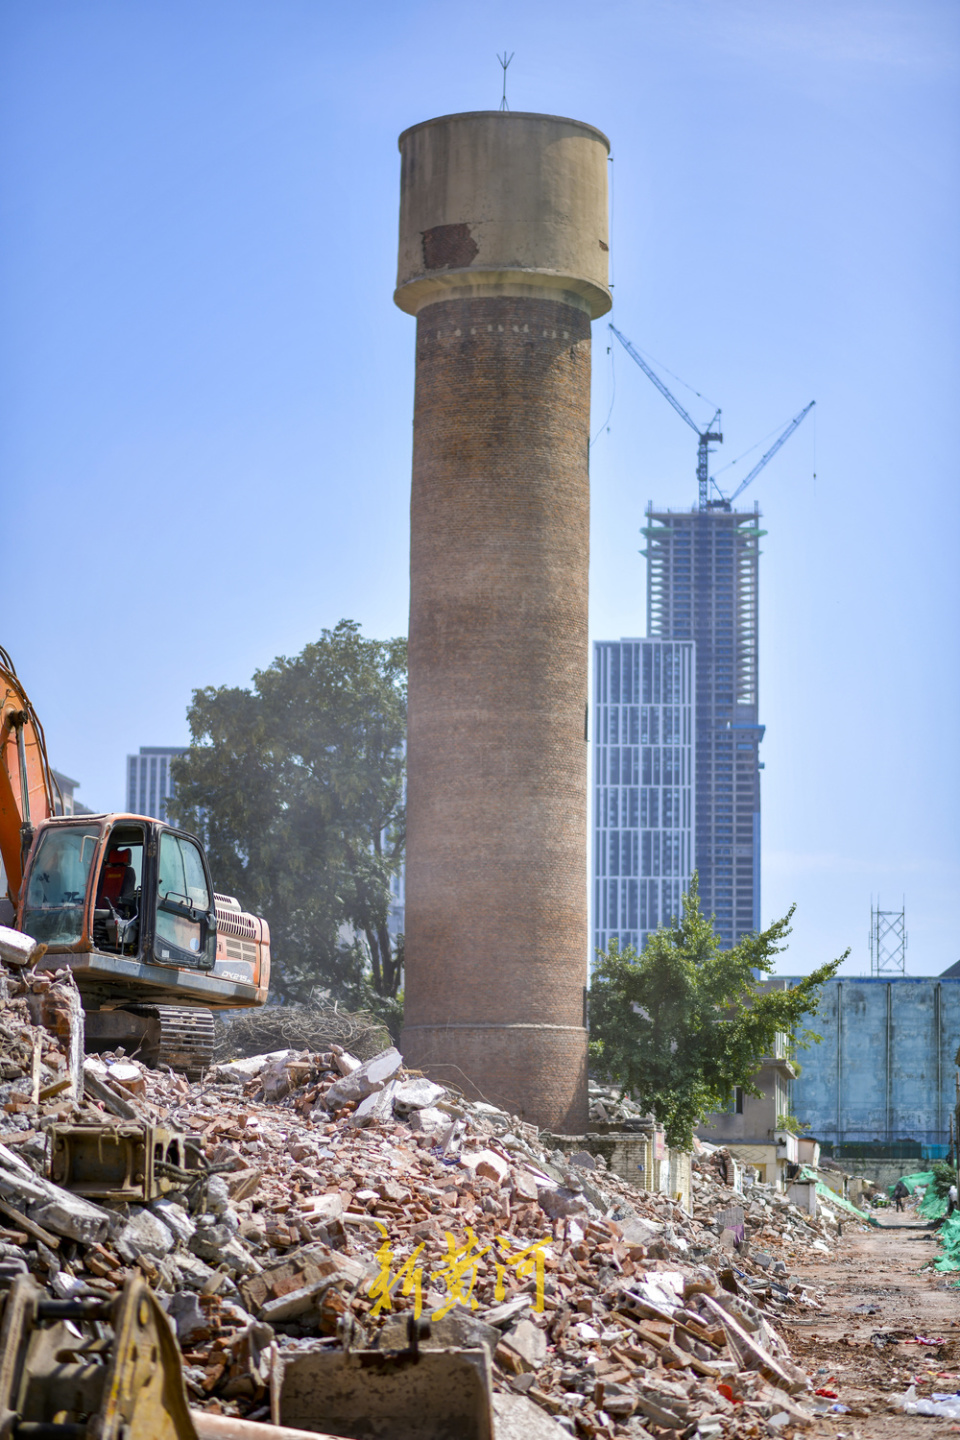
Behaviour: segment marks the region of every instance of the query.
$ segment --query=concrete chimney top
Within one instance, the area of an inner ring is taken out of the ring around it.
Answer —
[[[612,307],[608,282],[607,163],[609,140],[592,125],[561,117],[520,112],[480,111],[435,118],[407,129],[398,139],[402,158],[399,260],[395,302],[410,315],[438,300],[498,295],[559,300],[598,318]]]

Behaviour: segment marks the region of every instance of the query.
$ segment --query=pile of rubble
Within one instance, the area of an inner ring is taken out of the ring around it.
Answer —
[[[748,1171],[742,1194],[734,1194],[730,1188],[733,1168],[731,1158],[725,1150],[703,1145],[693,1164],[693,1215],[708,1225],[713,1217],[723,1216],[725,1222],[720,1238],[723,1245],[736,1252],[740,1264],[755,1275],[758,1268],[768,1275],[784,1275],[790,1259],[832,1258],[842,1218],[829,1200],[819,1200],[816,1217],[801,1210],[784,1195],[765,1185],[750,1183]]]
[[[629,1095],[620,1094],[615,1087],[591,1084],[589,1096],[589,1118],[591,1123],[614,1124],[618,1126],[638,1126],[650,1120]]]
[[[404,1347],[410,1311],[433,1320],[426,1346],[484,1345],[502,1405],[527,1412],[517,1433],[615,1437],[677,1431],[700,1437],[783,1434],[811,1422],[817,1402],[776,1327],[779,1317],[819,1308],[822,1296],[790,1278],[790,1259],[831,1255],[830,1228],[763,1185],[735,1192],[726,1151],[704,1152],[694,1159],[693,1216],[668,1196],[636,1189],[588,1154],[575,1163],[542,1147],[535,1127],[406,1070],[392,1047],[363,1062],[338,1047],[321,1054],[289,1050],[217,1064],[200,1084],[148,1069],[121,1053],[78,1060],[75,1037],[76,991],[67,971],[55,976],[22,973],[0,1016],[0,1279],[29,1270],[59,1297],[114,1296],[133,1268],[148,1278],[176,1328],[192,1403],[213,1412],[269,1418],[271,1373],[289,1355],[318,1347]]]

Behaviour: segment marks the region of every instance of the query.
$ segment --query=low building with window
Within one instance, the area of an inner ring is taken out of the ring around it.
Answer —
[[[759,1180],[781,1190],[787,1187],[788,1167],[796,1167],[800,1160],[798,1137],[783,1125],[791,1113],[791,1084],[798,1072],[791,1057],[788,1036],[777,1035],[771,1054],[765,1056],[753,1081],[762,1093],[758,1098],[737,1087],[728,1111],[709,1116],[697,1129],[698,1138],[711,1144],[725,1146],[740,1163],[756,1170]]]
[[[80,815],[93,813],[90,809],[77,799],[75,793],[80,786],[80,782],[51,767],[51,773],[56,784],[59,796],[55,790],[55,814],[60,815]]]

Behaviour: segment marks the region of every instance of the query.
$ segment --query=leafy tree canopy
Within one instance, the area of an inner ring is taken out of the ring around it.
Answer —
[[[932,1167],[934,1194],[940,1199],[945,1201],[948,1197],[950,1188],[957,1183],[957,1174],[953,1165],[946,1161],[935,1161]]]
[[[253,677],[252,689],[223,687],[195,690],[188,714],[193,744],[172,766],[177,795],[169,809],[175,822],[202,837],[218,890],[236,895],[247,909],[264,916],[270,923],[273,959],[271,996],[285,1003],[304,1002],[323,989],[354,1008],[376,997],[397,998],[402,976],[402,942],[392,946],[387,926],[390,879],[401,866],[405,834],[404,747],[406,724],[406,640],[398,638],[384,642],[363,638],[356,623],[345,619],[293,658],[280,657]]]
[[[794,909],[766,930],[745,937],[729,951],[721,950],[711,922],[701,914],[696,875],[685,897],[683,919],[652,934],[640,956],[632,946],[620,952],[616,942],[600,954],[590,993],[591,1058],[596,1072],[628,1092],[664,1126],[668,1145],[690,1150],[695,1128],[706,1116],[730,1105],[735,1086],[759,1096],[754,1080],[764,1055],[772,1052],[778,1032],[802,1047],[821,1038],[802,1024],[816,1010],[822,985],[832,977],[846,955],[817,969],[789,989],[764,989],[761,980],[775,970],[775,957],[784,947]]]

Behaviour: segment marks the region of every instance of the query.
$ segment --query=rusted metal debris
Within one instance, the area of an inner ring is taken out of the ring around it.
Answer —
[[[141,1124],[55,1125],[49,1128],[50,1179],[71,1193],[95,1199],[144,1203],[161,1198],[195,1183],[203,1173],[195,1146],[188,1143],[186,1135],[163,1126]]]

